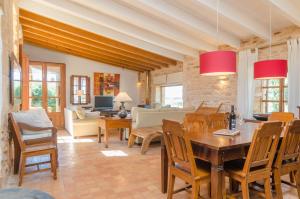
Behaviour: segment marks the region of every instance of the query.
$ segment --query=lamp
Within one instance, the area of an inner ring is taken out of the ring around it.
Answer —
[[[271,13],[271,6],[269,9],[269,37],[269,60],[265,60],[256,62],[254,65],[254,79],[273,79],[278,78],[276,79],[286,78],[287,76],[287,60],[275,59],[270,59],[271,58],[272,48],[272,30],[271,26],[272,22]]]
[[[122,118],[126,118],[127,116],[127,112],[124,105],[125,102],[131,102],[132,100],[126,92],[121,92],[115,97],[114,101],[116,102],[120,102],[121,103],[120,110],[118,114],[119,117]]]
[[[224,75],[235,74],[236,72],[236,53],[233,51],[222,51],[218,50],[220,51],[216,51],[208,52],[204,53],[199,56],[200,62],[200,75],[213,76],[220,75]],[[217,0],[217,40],[219,37],[219,0]]]
[[[256,62],[254,65],[254,79],[271,79],[276,78],[280,79],[282,78],[286,78],[287,74],[287,60],[283,60],[277,59],[279,60],[267,60]]]
[[[208,76],[223,75],[235,74],[236,72],[236,53],[232,51],[214,51],[210,52],[204,53],[200,55],[200,74]]]

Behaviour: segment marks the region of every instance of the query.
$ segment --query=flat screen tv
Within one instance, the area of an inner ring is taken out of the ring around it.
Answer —
[[[95,109],[113,109],[113,96],[95,96]]]

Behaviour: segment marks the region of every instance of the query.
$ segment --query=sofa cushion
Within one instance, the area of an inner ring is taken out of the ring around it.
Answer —
[[[132,107],[131,110],[131,115],[132,121],[136,121],[136,119],[138,112],[154,112],[158,110],[145,108],[137,107]]]
[[[86,118],[78,120],[75,120],[73,121],[74,125],[83,125],[94,124],[99,122],[99,119],[97,118],[92,118],[86,117]]]
[[[76,110],[77,117],[80,119],[85,119],[86,112],[84,110],[80,109]]]

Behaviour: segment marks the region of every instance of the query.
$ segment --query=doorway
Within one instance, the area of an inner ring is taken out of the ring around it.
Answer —
[[[34,61],[29,61],[28,70],[28,92],[28,109],[40,108],[44,108],[47,112],[49,117],[52,121],[55,127],[62,129],[64,128],[64,109],[66,106],[66,101],[65,64],[57,63],[44,62]]]

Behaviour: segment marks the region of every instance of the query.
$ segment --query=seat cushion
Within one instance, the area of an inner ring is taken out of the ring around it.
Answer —
[[[224,165],[225,171],[229,174],[235,174],[241,176],[245,176],[244,172],[243,174],[243,169],[245,161],[244,159],[238,159],[240,160],[235,160],[226,162]]]
[[[208,162],[202,161],[197,159],[196,162],[197,170],[198,174],[201,178],[210,176],[210,164]],[[190,164],[182,164],[176,163],[175,166],[176,168],[188,173],[191,173],[191,169]]]
[[[53,144],[50,144],[46,143],[48,144],[36,145],[30,146],[26,146],[25,152],[31,152],[42,151],[54,149],[57,147]]]
[[[23,134],[22,137],[24,141],[29,140],[44,138],[53,136],[52,135],[52,133],[49,129],[49,131],[37,131],[31,133],[31,135],[29,131],[27,134]]]

